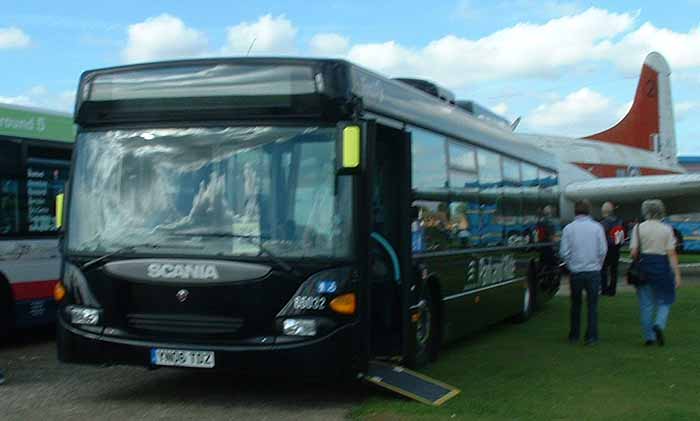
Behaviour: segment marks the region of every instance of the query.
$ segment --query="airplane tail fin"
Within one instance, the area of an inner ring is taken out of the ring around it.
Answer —
[[[625,145],[655,152],[662,158],[671,162],[676,162],[676,146],[675,123],[671,97],[670,76],[670,67],[662,55],[655,51],[647,55],[643,65],[633,104],[625,117],[613,127],[601,132],[585,137],[589,139]]]

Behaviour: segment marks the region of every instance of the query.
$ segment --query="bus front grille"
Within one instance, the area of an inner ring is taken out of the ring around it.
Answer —
[[[218,317],[192,315],[146,314],[127,314],[127,320],[129,327],[144,331],[172,334],[179,334],[196,337],[217,336],[235,336],[243,326],[243,319],[238,318]]]

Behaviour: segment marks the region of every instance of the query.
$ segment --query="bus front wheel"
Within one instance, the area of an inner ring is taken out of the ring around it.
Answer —
[[[75,359],[75,344],[71,334],[64,328],[59,319],[56,323],[56,337],[57,357],[60,362],[67,363],[73,362]]]
[[[413,353],[408,360],[409,366],[416,368],[426,365],[429,361],[434,360],[437,354],[438,348],[437,337],[438,339],[438,315],[436,309],[434,300],[429,289],[424,287],[418,304],[414,306],[411,315],[413,338],[414,340]]]

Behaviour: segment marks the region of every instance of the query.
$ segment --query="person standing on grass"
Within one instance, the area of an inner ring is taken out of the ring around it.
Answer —
[[[569,342],[574,343],[578,342],[580,335],[580,322],[582,294],[585,289],[588,314],[588,323],[585,338],[585,345],[595,345],[598,341],[598,296],[600,287],[601,271],[607,251],[607,242],[603,227],[590,217],[591,205],[589,201],[583,200],[575,203],[574,211],[576,215],[575,219],[564,228],[560,245],[560,255],[570,274],[571,301]]]
[[[665,342],[665,330],[671,306],[675,300],[675,290],[681,286],[681,277],[676,250],[676,241],[671,227],[661,222],[665,212],[664,204],[659,200],[645,200],[642,205],[642,211],[645,221],[633,228],[630,244],[630,254],[633,259],[640,258],[640,267],[645,283],[640,285],[635,285],[640,307],[640,318],[645,345],[652,345],[656,343],[662,347]]]
[[[614,215],[614,205],[610,202],[605,202],[601,208],[602,218],[600,222],[605,231],[608,249],[603,265],[601,276],[601,295],[614,296],[616,293],[616,289],[618,273],[618,267],[620,255],[620,249],[625,240],[625,232],[623,220]]]

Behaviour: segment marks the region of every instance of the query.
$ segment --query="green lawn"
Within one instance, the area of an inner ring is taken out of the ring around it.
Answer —
[[[582,419],[638,420],[645,419],[700,420],[700,285],[688,285],[679,291],[679,300],[672,308],[665,347],[643,347],[640,335],[636,297],[628,292],[612,298],[602,297],[600,308],[600,343],[594,347],[568,344],[565,339],[568,329],[568,297],[557,297],[524,325],[502,324],[474,338],[453,345],[442,353],[440,360],[427,368],[426,373],[461,389],[461,394],[441,407],[435,408],[378,391],[352,414],[354,418],[375,420],[432,419],[526,420]]]

